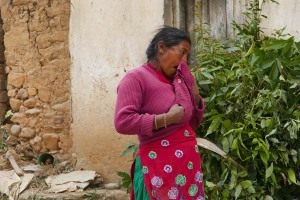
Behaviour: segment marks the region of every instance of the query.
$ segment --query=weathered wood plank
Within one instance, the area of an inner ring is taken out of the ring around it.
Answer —
[[[202,0],[200,6],[201,4],[201,19],[203,24],[206,23],[210,23],[209,10],[209,1],[207,0]]]
[[[243,13],[246,12],[247,4],[247,0],[234,0],[233,10],[234,12],[234,20],[239,23],[244,23],[245,19],[245,15],[244,17]]]
[[[194,26],[196,22],[197,18],[195,15],[195,2],[196,4],[195,0],[187,0],[186,3],[186,15],[185,13],[186,21],[186,28],[187,32],[191,34],[192,36],[193,32]]]
[[[173,0],[164,0],[164,16],[163,14],[164,21],[164,25],[171,26],[173,26],[173,14],[174,16],[173,9]]]
[[[226,0],[226,32],[227,38],[233,39],[235,37],[235,33],[233,27],[233,23],[232,25],[234,18],[234,1],[236,0]]]
[[[226,25],[227,27],[226,20],[226,0],[210,0],[209,3],[209,16],[212,34],[213,37],[220,39],[225,39],[227,35],[226,34]]]
[[[193,30],[195,23],[200,24],[200,22],[203,24],[208,23],[213,37],[221,39],[230,38],[235,38],[236,34],[233,28],[232,22],[235,21],[238,23],[242,23],[246,20],[242,13],[246,11],[247,0],[165,0],[164,17],[164,24],[180,28],[190,33],[193,38],[195,36],[192,30]],[[197,3],[200,5],[200,17],[196,16],[194,10]],[[206,29],[207,27],[204,25]]]

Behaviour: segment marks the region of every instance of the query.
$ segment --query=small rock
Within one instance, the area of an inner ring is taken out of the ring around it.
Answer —
[[[25,90],[27,89],[21,88],[18,92],[16,96],[16,98],[23,100],[28,98],[28,92]]]
[[[36,125],[38,120],[39,119],[35,118],[30,117],[32,118],[28,119],[27,125],[32,128],[35,128]]]
[[[41,145],[42,138],[40,136],[36,136],[35,138],[30,140],[30,144],[32,148],[33,147],[36,151],[40,151],[42,148],[42,143]]]
[[[64,112],[65,111],[69,111],[71,106],[69,102],[69,101],[66,102],[61,104],[57,104],[53,106],[52,107],[53,110],[58,111]]]
[[[21,104],[22,106],[22,101],[17,99],[11,98],[10,101],[10,105],[12,109],[14,112],[18,112],[20,108]]]
[[[26,123],[28,119],[26,118],[25,114],[21,113],[14,113],[11,119],[12,122],[20,124],[24,124]]]
[[[8,97],[15,97],[17,93],[15,89],[12,89],[8,91]]]
[[[6,143],[11,146],[18,144],[18,138],[12,135],[11,135],[7,138]]]
[[[107,183],[109,184],[104,184],[104,188],[110,190],[119,189],[119,184],[117,183]]]
[[[95,179],[90,182],[90,185],[98,185],[103,184],[104,179],[103,181],[103,179],[104,178],[99,175],[96,175]]]
[[[38,92],[39,99],[44,102],[48,102],[51,94],[51,90],[47,88],[43,87],[39,89]]]
[[[35,137],[35,131],[33,129],[29,128],[23,128],[19,136],[20,137],[24,138],[31,139]]]
[[[30,109],[25,112],[27,114],[32,115],[36,115],[41,113],[41,110],[40,109],[32,108],[34,109]]]
[[[34,108],[36,105],[35,99],[33,98],[31,98],[29,99],[24,102],[24,106],[28,108]]]
[[[29,96],[35,96],[37,93],[37,89],[35,88],[28,88],[28,92]]]
[[[17,88],[19,88],[24,84],[25,80],[25,75],[21,73],[16,73],[10,72],[8,75],[8,84],[13,86]]]
[[[16,137],[18,137],[21,131],[21,127],[18,125],[13,125],[11,128],[11,134]]]
[[[52,150],[57,150],[59,149],[58,144],[59,140],[59,136],[57,134],[53,133],[47,133],[49,134],[45,134],[41,137],[43,137],[43,142],[47,149]]]
[[[54,124],[62,124],[64,121],[64,117],[62,116],[54,116],[53,119]]]
[[[43,116],[49,118],[55,116],[55,112],[48,112]]]
[[[19,109],[19,112],[24,113],[27,109],[25,106],[21,105]]]

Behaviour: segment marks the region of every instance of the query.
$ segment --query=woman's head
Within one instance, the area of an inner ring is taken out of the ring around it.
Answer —
[[[188,35],[183,31],[179,29],[171,27],[165,27],[158,30],[158,33],[154,37],[150,43],[148,47],[146,52],[147,56],[149,62],[155,62],[156,66],[154,66],[166,76],[171,79],[176,72],[177,66],[182,62],[186,62],[188,58],[190,51],[191,41]]]

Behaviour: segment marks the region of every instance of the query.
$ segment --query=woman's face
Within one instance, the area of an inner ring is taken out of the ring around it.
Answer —
[[[168,47],[164,46],[163,48],[160,48],[158,54],[160,54],[159,59],[159,64],[161,72],[168,78],[171,79],[173,78],[176,72],[177,68],[181,61],[182,62],[187,62],[188,57],[190,53],[190,49],[191,47],[189,42],[184,40],[179,44],[174,46]]]

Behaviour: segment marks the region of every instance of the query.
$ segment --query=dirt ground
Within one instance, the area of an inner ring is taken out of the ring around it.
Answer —
[[[79,192],[68,192],[60,193],[56,194],[47,192],[49,188],[45,181],[48,176],[57,175],[62,173],[66,173],[74,171],[74,166],[76,163],[76,161],[61,161],[53,154],[55,161],[54,165],[51,164],[41,165],[41,169],[35,172],[28,172],[30,173],[34,173],[34,177],[31,182],[29,186],[20,195],[19,199],[22,200],[28,199],[31,200],[40,200],[44,199],[51,200],[66,200],[73,199],[71,200],[81,199],[94,200],[98,199],[109,200],[124,200],[129,199],[129,195],[124,190],[120,190],[117,183],[114,184],[114,187],[106,186],[110,184],[103,184],[103,178],[99,175],[90,183],[86,190]],[[20,168],[32,165],[36,165],[39,154],[32,149],[29,144],[24,143],[20,141],[15,138],[8,139],[9,135],[5,134],[0,134],[0,171],[14,170],[6,156],[6,152],[9,151],[16,161]],[[0,193],[0,200],[8,200],[8,197]]]

